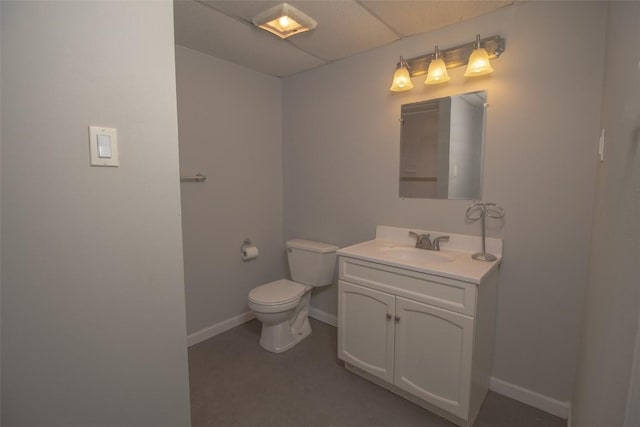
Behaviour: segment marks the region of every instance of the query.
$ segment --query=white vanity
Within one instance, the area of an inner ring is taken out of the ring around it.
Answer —
[[[470,255],[481,247],[480,237],[450,234],[450,240],[442,244],[439,252],[414,248],[415,242],[408,232],[429,233],[433,237],[447,233],[382,226],[377,226],[376,239],[341,249],[337,252],[339,259],[338,357],[344,361],[346,368],[461,426],[472,426],[488,389],[493,357],[498,267],[502,257],[502,240],[486,239],[487,251],[499,257],[494,263],[472,260]]]

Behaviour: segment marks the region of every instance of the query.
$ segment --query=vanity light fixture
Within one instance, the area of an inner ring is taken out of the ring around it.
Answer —
[[[464,74],[465,77],[469,77],[485,75],[493,72],[494,70],[491,66],[488,53],[481,45],[480,34],[476,35],[476,41],[474,44],[474,49],[469,58],[467,68]]]
[[[430,63],[428,69],[427,77],[423,84],[429,85],[444,83],[450,80],[445,62],[441,57],[441,53],[437,45],[435,45],[435,52],[433,58]]]
[[[392,83],[390,90],[395,92],[411,90],[413,86],[407,64],[403,57],[400,55],[400,59],[397,64]]]
[[[424,84],[429,85],[449,81],[447,69],[468,66],[463,76],[468,77],[485,75],[494,72],[489,60],[497,58],[505,51],[505,39],[497,35],[482,39],[477,35],[475,41],[447,49],[440,50],[436,44],[435,52],[405,60],[401,57],[401,61],[398,63],[390,90],[395,92],[409,90],[413,88],[410,78],[428,74]]]
[[[314,29],[317,25],[316,21],[298,9],[286,3],[281,3],[262,12],[252,18],[252,23],[260,28],[265,30],[283,39],[298,34]]]

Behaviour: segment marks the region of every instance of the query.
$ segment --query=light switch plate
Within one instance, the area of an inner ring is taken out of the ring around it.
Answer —
[[[117,137],[117,129],[104,127],[90,126],[89,129],[90,155],[90,162],[91,166],[98,166],[119,167],[119,159]]]
[[[604,154],[606,138],[606,129],[602,129],[600,138],[599,139],[598,150],[598,154],[600,162],[604,162]]]

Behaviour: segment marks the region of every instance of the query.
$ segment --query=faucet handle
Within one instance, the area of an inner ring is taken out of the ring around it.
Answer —
[[[439,236],[433,239],[432,244],[432,250],[437,251],[441,250],[440,249],[440,240],[449,240],[450,238],[450,236],[446,235],[442,236]]]
[[[431,249],[431,245],[432,245],[430,238],[430,234],[425,234],[423,233],[419,234],[415,232],[411,231],[409,231],[409,236],[410,236],[416,239],[416,243],[415,247],[417,248],[424,249]]]
[[[411,231],[409,231],[408,234],[411,238],[412,237],[416,239],[416,242],[415,247],[419,247],[422,241],[422,237],[418,233]]]

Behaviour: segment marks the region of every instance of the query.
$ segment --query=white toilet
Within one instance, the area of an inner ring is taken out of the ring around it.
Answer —
[[[248,306],[255,314],[258,320],[262,322],[260,345],[267,350],[276,353],[286,351],[308,336],[311,332],[308,315],[312,287],[326,286],[332,284],[335,267],[337,246],[324,243],[298,239],[287,241],[288,262],[291,275],[293,281],[284,279],[268,283],[257,287],[250,291],[248,298]]]

